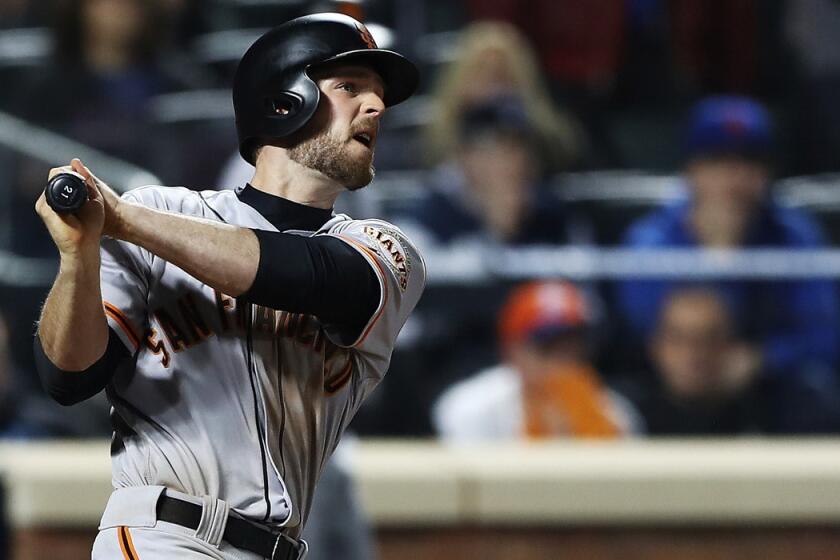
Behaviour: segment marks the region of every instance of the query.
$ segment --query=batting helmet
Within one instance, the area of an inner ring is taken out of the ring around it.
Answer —
[[[245,160],[254,165],[254,147],[272,139],[282,139],[301,129],[314,115],[320,99],[320,91],[309,73],[326,65],[339,63],[358,64],[370,67],[381,76],[384,86],[384,104],[390,106],[402,102],[413,94],[419,82],[419,73],[414,64],[401,55],[392,51],[379,49],[366,27],[355,19],[341,14],[325,13],[296,18],[265,33],[246,52],[238,66],[234,80],[233,97],[240,152]]]

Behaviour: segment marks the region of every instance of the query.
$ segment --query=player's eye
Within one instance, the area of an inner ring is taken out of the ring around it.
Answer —
[[[357,93],[358,91],[357,87],[353,84],[348,82],[342,82],[337,85],[337,89],[341,89],[346,91],[350,93]]]

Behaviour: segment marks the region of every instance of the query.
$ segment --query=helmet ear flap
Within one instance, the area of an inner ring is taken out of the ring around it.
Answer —
[[[310,120],[314,115],[320,102],[321,93],[316,83],[304,72],[296,82],[282,91],[268,94],[264,97],[265,107],[265,126],[263,135],[278,138],[287,138],[299,132]]]
[[[245,110],[239,113],[244,119],[237,122],[240,135],[240,152],[243,158],[252,165],[256,165],[255,152],[257,146],[279,142],[294,142],[295,135],[299,133],[314,115],[320,102],[320,91],[316,83],[303,72],[300,78],[287,89],[282,91],[266,92],[253,100],[255,106],[261,108],[248,114]],[[250,121],[244,121],[245,116],[250,117]],[[250,130],[250,134],[242,133]]]
[[[304,102],[300,96],[291,92],[283,92],[280,95],[264,99],[266,116],[278,118],[291,118],[299,113]]]

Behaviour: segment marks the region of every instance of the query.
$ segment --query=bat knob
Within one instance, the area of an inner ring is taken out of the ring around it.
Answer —
[[[87,202],[88,194],[85,179],[79,174],[72,172],[64,172],[54,176],[49,182],[45,191],[46,201],[53,210],[58,213],[73,213],[80,209]]]

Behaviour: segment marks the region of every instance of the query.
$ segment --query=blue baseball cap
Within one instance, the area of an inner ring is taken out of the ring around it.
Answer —
[[[773,139],[771,118],[766,108],[760,103],[747,97],[735,96],[716,96],[700,101],[692,111],[685,141],[685,151],[688,159],[706,156],[737,155],[751,159],[764,160],[771,155]]]

